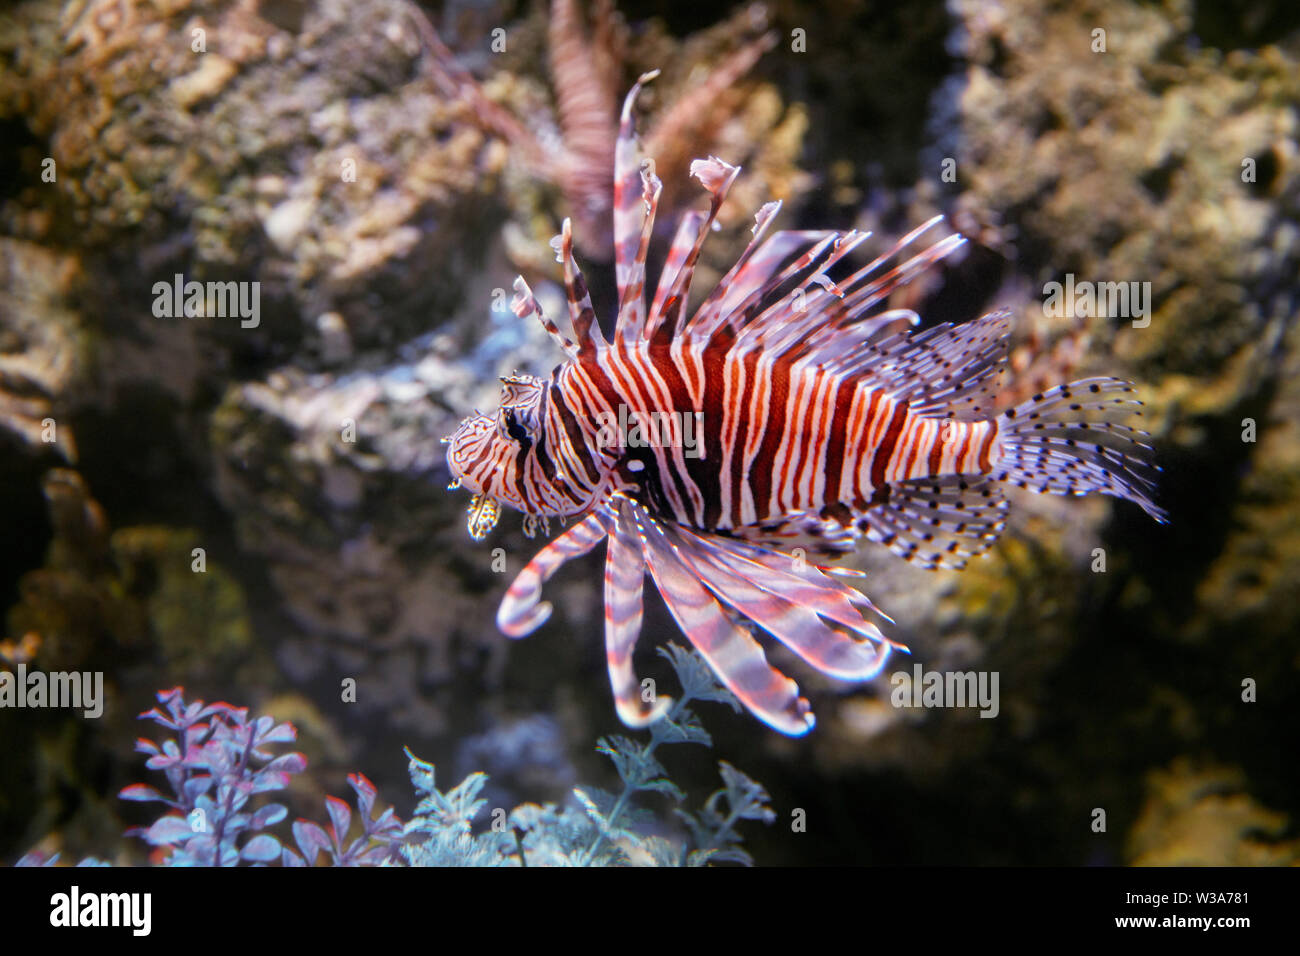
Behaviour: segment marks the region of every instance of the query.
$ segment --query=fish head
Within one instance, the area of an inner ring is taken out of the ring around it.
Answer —
[[[468,525],[471,536],[477,540],[486,536],[496,524],[502,503],[531,516],[562,515],[559,493],[544,478],[545,470],[528,462],[536,455],[544,421],[546,380],[530,376],[510,376],[503,379],[501,406],[494,416],[477,412],[463,420],[450,438],[444,440],[448,446],[447,461],[453,478],[452,487],[463,487],[475,495],[470,507]]]

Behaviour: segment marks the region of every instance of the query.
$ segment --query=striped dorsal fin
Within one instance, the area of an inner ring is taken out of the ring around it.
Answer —
[[[797,344],[802,354],[817,351],[816,362],[838,361],[852,368],[854,359],[865,360],[869,354],[863,350],[851,351],[848,345],[882,341],[879,331],[890,326],[895,318],[906,317],[914,325],[916,316],[908,310],[892,310],[887,321],[873,310],[892,295],[963,245],[964,238],[955,233],[913,254],[881,274],[887,265],[904,256],[915,242],[943,220],[936,217],[898,241],[870,263],[838,282],[832,280],[827,271],[868,237],[867,233],[853,232],[833,238],[829,256],[785,296],[744,320],[745,328],[737,342],[756,341],[767,352]],[[823,241],[799,258],[785,272],[801,272],[811,267],[829,245]],[[893,350],[915,341],[901,335],[889,344]],[[849,342],[840,338],[857,326]]]
[[[644,215],[633,262],[626,276],[626,283],[621,287],[615,334],[615,340],[633,342],[641,338],[644,331],[646,310],[645,299],[646,259],[662,188],[662,183],[652,170],[652,164],[646,163],[641,171],[642,188],[642,200],[644,204]]]
[[[551,242],[557,249],[557,260],[563,264],[566,295],[571,319],[580,351],[586,352],[608,345],[597,321],[585,279],[573,256],[573,244],[571,220],[567,218],[563,222],[561,235]]]
[[[954,233],[907,256],[914,245],[943,220],[937,216],[897,241],[891,248],[843,280],[834,280],[828,272],[870,236],[862,232],[780,232],[745,254],[735,268],[703,304],[685,330],[695,339],[731,331],[738,347],[761,347],[765,355],[772,356],[794,350],[816,362],[866,360],[861,345],[884,340],[882,330],[897,331],[893,324],[902,317],[914,324],[916,316],[908,310],[894,310],[882,316],[873,311],[893,294],[964,244],[964,238]],[[901,337],[892,347],[900,350],[908,341]],[[766,223],[761,215],[756,231]]]
[[[750,264],[758,249],[764,246],[764,239],[769,228],[781,209],[782,203],[778,200],[766,203],[755,216],[755,224],[752,228],[752,239],[736,262],[683,327],[683,335],[705,339],[712,333],[717,317],[725,319],[724,302],[728,292],[743,297],[764,283],[771,272],[785,257],[769,256],[769,265],[755,267]]]
[[[662,323],[662,314],[674,279],[686,261],[699,236],[707,214],[701,210],[691,210],[682,215],[666,256],[654,297],[649,310],[646,337],[652,339],[659,335],[664,327]],[[666,334],[663,338],[671,338],[671,334]]]
[[[881,341],[869,341],[824,365],[826,372],[861,376],[865,383],[881,388],[896,399],[908,402],[913,412],[926,417],[973,421],[989,419],[994,413],[993,400],[997,379],[1005,365],[1007,337],[1011,328],[1009,311],[1002,310],[956,327],[946,323],[915,335],[900,334]]]
[[[715,157],[704,160],[694,160],[691,165],[691,175],[698,179],[711,196],[711,207],[702,217],[696,214],[684,218],[666,259],[645,333],[647,337],[669,341],[676,335],[679,318],[685,306],[704,240],[713,226],[728,192],[740,171],[740,167],[730,165]]]
[[[578,347],[544,313],[530,288],[522,276],[517,276],[513,285],[515,292],[511,307],[515,315],[520,319],[531,316],[537,319],[562,349],[570,359],[576,359],[578,355]]]
[[[775,233],[741,270],[737,288],[727,291],[712,318],[702,322],[694,334],[702,338],[726,329],[738,335],[744,330],[756,336],[781,316],[786,320],[780,324],[783,330],[795,311],[793,290],[779,301],[780,309],[771,305],[773,296],[809,267],[840,238],[840,234],[832,231],[803,231]],[[777,272],[779,265],[800,249],[805,250]],[[805,320],[818,318],[804,310],[798,312]],[[758,321],[760,316],[768,319],[767,323]],[[701,312],[709,305],[706,301]]]
[[[644,292],[645,258],[660,190],[662,185],[653,172],[653,162],[641,163],[632,109],[642,86],[657,76],[659,71],[655,70],[642,75],[627,94],[623,104],[615,150],[613,226],[614,230],[615,274],[619,300],[616,339],[632,340],[640,336],[645,314]]]

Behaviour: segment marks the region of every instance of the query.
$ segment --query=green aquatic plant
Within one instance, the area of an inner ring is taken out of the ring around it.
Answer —
[[[596,749],[610,758],[625,786],[617,797],[592,789],[575,789],[598,833],[584,860],[588,864],[607,857],[601,856],[621,838],[636,841],[635,834],[626,828],[625,819],[631,820],[631,799],[638,793],[653,791],[665,793],[681,804],[686,796],[669,778],[654,754],[660,744],[691,743],[712,747],[712,739],[687,704],[695,700],[725,702],[739,713],[741,704],[721,685],[698,653],[672,643],[658,652],[672,663],[683,691],[664,717],[649,727],[650,741],[642,743],[622,735],[600,739]],[[682,847],[677,861],[695,865],[711,861],[750,864],[753,860],[739,847],[740,839],[734,828],[741,819],[758,819],[770,824],[775,819],[764,788],[723,760],[718,763],[725,786],[711,795],[697,815],[678,807],[675,812],[691,832],[696,848]],[[660,863],[674,862],[659,843],[644,843],[639,847]]]
[[[186,702],[180,686],[157,693],[159,705],[141,715],[176,735],[158,742],[141,738],[136,749],[148,755],[147,767],[164,773],[170,794],[146,784],[129,785],[119,794],[124,800],[161,803],[169,809],[149,826],[128,830],[155,848],[153,861],[162,866],[311,865],[521,866],[700,865],[725,862],[751,864],[736,827],[743,820],[774,821],[765,789],[725,761],[718,762],[723,783],[694,814],[678,805],[673,812],[687,834],[673,839],[653,833],[657,818],[637,800],[648,793],[662,793],[681,805],[687,796],[671,779],[655,754],[662,744],[691,743],[711,747],[712,739],[688,704],[697,701],[724,702],[739,712],[741,704],[715,680],[707,664],[693,651],[671,644],[659,651],[672,664],[683,690],[662,719],[648,728],[649,740],[639,741],[619,734],[599,739],[596,750],[610,758],[623,786],[618,794],[587,786],[575,787],[564,804],[523,804],[508,812],[498,807],[480,821],[488,802],[480,796],[489,776],[476,771],[445,792],[437,788],[435,767],[407,751],[411,779],[419,800],[412,818],[403,824],[391,807],[376,816],[377,790],[364,775],[349,774],[358,813],[337,797],[326,796],[327,826],[300,819],[290,826],[295,848],[273,830],[289,815],[284,803],[258,801],[257,795],[286,789],[292,776],[306,769],[306,757],[296,752],[275,754],[270,747],[296,740],[296,728],[266,715],[250,719],[249,710],[222,703]],[[59,857],[32,852],[17,865],[52,865]],[[90,857],[81,865],[107,865]]]
[[[740,704],[717,680],[697,653],[672,643],[659,651],[672,664],[683,690],[662,718],[648,728],[649,740],[639,741],[619,734],[599,739],[596,750],[610,759],[623,785],[617,794],[591,786],[575,787],[564,805],[524,803],[511,811],[493,810],[489,826],[475,833],[475,824],[487,804],[478,795],[489,778],[483,773],[472,774],[444,794],[436,788],[434,767],[409,754],[412,780],[422,799],[405,833],[415,839],[402,849],[406,863],[424,866],[509,865],[526,866],[700,865],[727,862],[751,864],[736,828],[741,820],[775,820],[765,788],[723,760],[718,763],[724,786],[709,797],[697,813],[676,806],[674,813],[690,835],[678,840],[650,833],[656,818],[636,800],[649,793],[664,794],[680,805],[687,795],[673,782],[655,754],[662,744],[691,743],[711,747],[712,739],[688,704],[697,701],[723,702],[740,711]]]

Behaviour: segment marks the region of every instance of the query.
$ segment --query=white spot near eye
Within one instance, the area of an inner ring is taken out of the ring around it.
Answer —
[[[628,463],[628,470],[634,472],[640,472],[644,470],[645,466],[644,462],[637,460],[633,460]]]

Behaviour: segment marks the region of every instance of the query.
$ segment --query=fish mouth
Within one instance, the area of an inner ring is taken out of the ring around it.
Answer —
[[[477,413],[462,421],[453,434],[440,440],[446,447],[445,458],[453,480],[448,489],[453,490],[463,487],[477,495],[484,490],[470,476],[474,462],[483,454],[485,445],[490,439],[495,427],[492,419]]]
[[[474,494],[467,512],[467,526],[470,536],[476,541],[481,541],[491,532],[498,522],[500,515],[500,501],[490,495],[474,480],[469,477],[471,472],[470,465],[482,451],[482,446],[490,437],[494,427],[491,419],[479,413],[464,420],[453,435],[443,440],[447,447],[447,463],[453,479],[448,489],[464,488]]]

